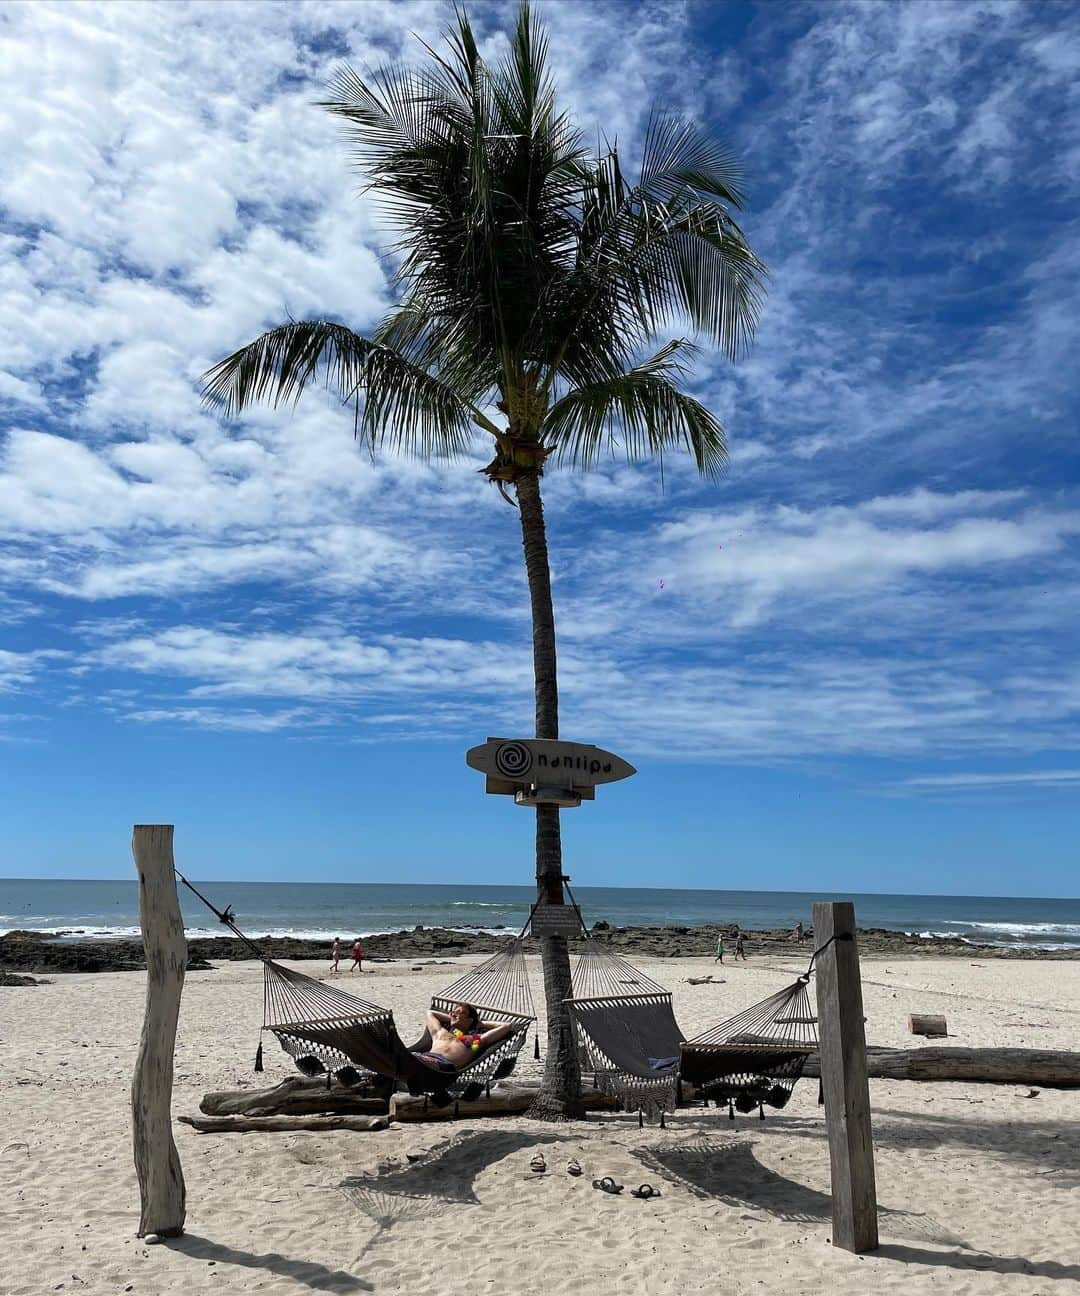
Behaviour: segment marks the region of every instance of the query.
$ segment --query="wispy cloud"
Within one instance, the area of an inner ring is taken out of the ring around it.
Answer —
[[[900,786],[915,789],[952,791],[975,790],[994,790],[1002,788],[1019,787],[1080,788],[1080,769],[1064,770],[1045,770],[988,774],[967,772],[951,774],[914,776],[903,780]]]

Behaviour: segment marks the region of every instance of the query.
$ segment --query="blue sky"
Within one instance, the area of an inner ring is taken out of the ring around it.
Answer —
[[[698,117],[743,156],[751,205],[743,225],[772,276],[754,352],[737,366],[704,355],[693,388],[725,421],[733,462],[720,485],[698,482],[689,465],[607,462],[588,476],[553,470],[544,479],[560,649],[563,736],[612,748],[640,771],[563,818],[566,870],[581,884],[1073,895],[1080,800],[1080,591],[1077,316],[1080,269],[1080,18],[1072,5],[1038,3],[572,4],[543,5],[562,101],[590,133],[597,123],[633,155],[654,99]],[[350,415],[316,394],[291,415],[263,409],[232,425],[199,405],[199,376],[212,362],[286,316],[337,315],[366,331],[388,306],[382,216],[358,190],[335,123],[312,103],[335,66],[423,56],[411,32],[435,43],[451,11],[441,3],[0,4],[0,525],[0,875],[125,877],[132,822],[176,822],[178,861],[200,877],[517,882],[532,876],[530,814],[484,792],[463,751],[488,736],[531,732],[530,626],[516,516],[476,472],[490,454],[478,438],[473,462],[429,465],[367,456],[353,443]],[[473,5],[487,54],[498,53],[512,5]]]

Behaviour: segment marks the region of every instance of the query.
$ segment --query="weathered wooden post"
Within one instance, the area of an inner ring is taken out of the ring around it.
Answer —
[[[861,988],[855,932],[854,908],[852,902],[818,903],[813,904],[814,945],[821,952],[816,958],[821,1076],[831,1164],[833,1244],[858,1254],[878,1247],[877,1204]]]
[[[139,880],[140,922],[147,964],[147,989],[143,1025],[132,1087],[134,1158],[142,1201],[138,1237],[152,1233],[166,1238],[183,1234],[186,1196],[181,1163],[172,1135],[171,1114],[175,1037],[186,965],[187,949],[175,882],[171,825],[136,825],[133,830],[132,849]]]

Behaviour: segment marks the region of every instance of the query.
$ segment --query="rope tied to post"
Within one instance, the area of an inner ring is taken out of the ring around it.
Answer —
[[[806,984],[813,972],[816,959],[831,945],[837,941],[851,941],[855,940],[854,933],[847,932],[834,934],[819,947],[812,952],[806,971],[799,980]]]

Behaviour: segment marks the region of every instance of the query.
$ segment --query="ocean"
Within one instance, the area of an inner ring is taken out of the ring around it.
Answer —
[[[1020,946],[1080,952],[1080,899],[693,890],[583,887],[574,890],[588,925],[602,919],[615,926],[693,926],[736,923],[745,930],[789,928],[801,919],[808,927],[813,900],[853,899],[858,925],[1005,946]],[[534,893],[530,887],[367,883],[201,882],[191,879],[220,908],[231,905],[241,928],[253,937],[269,935],[321,940],[432,926],[496,932],[516,931],[525,923]],[[0,879],[0,933],[19,928],[64,933],[67,939],[111,939],[139,937],[136,882],[130,881],[40,880]],[[200,902],[181,887],[181,900],[188,937],[222,935],[222,928]]]

